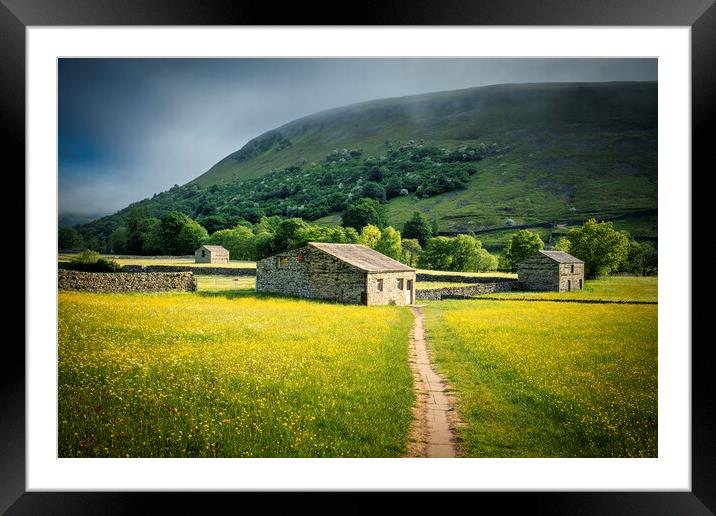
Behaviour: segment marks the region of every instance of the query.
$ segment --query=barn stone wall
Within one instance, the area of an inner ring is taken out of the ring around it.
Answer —
[[[571,283],[571,290],[581,289],[579,279],[584,280],[584,263],[560,263],[555,261],[548,257],[541,254],[537,254],[518,264],[518,276],[519,280],[523,285],[525,290],[534,291],[556,291],[563,292],[568,290],[568,279]],[[571,273],[572,264],[574,267],[574,273]]]
[[[145,292],[168,291],[196,291],[196,280],[191,272],[165,273],[109,273],[73,271],[60,269],[58,273],[58,289],[63,290],[98,292]]]
[[[416,298],[424,300],[439,300],[452,297],[458,298],[484,294],[488,294],[513,291],[521,289],[521,285],[518,280],[507,278],[507,281],[483,282],[472,285],[456,287],[448,287],[433,289],[421,289],[416,291]]]
[[[412,303],[414,299],[415,285],[415,272],[411,271],[410,272],[376,273],[371,273],[367,274],[368,296],[368,305],[383,304],[408,305]],[[378,280],[383,280],[383,291],[378,290]],[[402,289],[398,289],[397,279],[403,279]],[[412,295],[408,289],[408,281],[412,279]]]
[[[205,256],[202,257],[201,248],[199,248],[194,255],[195,259],[195,263],[229,264],[229,252],[212,251],[206,250],[205,252]]]
[[[365,273],[318,249],[309,246],[284,252],[257,262],[256,277],[256,292],[268,292],[308,298],[326,299],[351,304],[362,304],[365,291]],[[287,259],[285,265],[279,266],[281,258]]]

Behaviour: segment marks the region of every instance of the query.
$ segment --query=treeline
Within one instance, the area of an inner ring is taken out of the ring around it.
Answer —
[[[75,228],[62,228],[59,233],[59,248],[64,249],[79,249],[86,248],[107,253],[139,255],[191,255],[202,244],[221,245],[229,250],[232,260],[258,260],[284,250],[304,246],[309,242],[358,243],[366,245],[392,258],[412,266],[451,271],[488,271],[497,269],[498,259],[482,248],[481,242],[473,236],[463,235],[454,238],[433,237],[436,228],[421,214],[416,212],[400,231],[388,224],[384,205],[370,198],[362,198],[347,207],[343,213],[341,227],[313,225],[298,217],[265,216],[255,223],[243,220],[231,228],[219,229],[210,234],[202,225],[180,212],[170,212],[159,218],[151,216],[145,208],[134,208],[129,215],[126,226],[121,226],[113,231],[103,246],[92,247]]]
[[[626,272],[644,276],[658,274],[658,255],[656,247],[649,242],[639,242],[632,238],[627,231],[617,231],[611,222],[599,222],[595,219],[591,219],[581,226],[570,229],[566,237],[562,237],[553,249],[564,251],[585,262],[585,278],[594,278],[616,272]],[[500,258],[499,268],[503,270],[516,271],[519,263],[545,247],[539,235],[528,230],[519,230],[512,237]]]
[[[458,189],[464,188],[478,171],[477,163],[485,158],[502,154],[510,150],[510,146],[484,143],[452,149],[442,148],[411,140],[406,143],[386,141],[384,154],[373,157],[365,157],[360,149],[334,149],[321,160],[309,163],[304,159],[289,167],[274,170],[260,177],[205,187],[194,183],[174,187],[112,215],[78,228],[85,241],[97,237],[101,246],[117,228],[128,224],[128,217],[134,207],[143,206],[156,217],[174,211],[180,212],[199,223],[211,234],[220,229],[230,229],[245,221],[256,224],[266,217],[300,218],[310,221],[344,210],[361,198],[369,198],[381,203],[398,196],[413,196],[419,199]],[[236,160],[244,159],[253,146],[231,158]],[[289,145],[277,135],[270,145]]]
[[[159,218],[151,216],[145,208],[135,208],[130,212],[126,225],[113,230],[103,247],[98,240],[87,242],[75,228],[64,228],[59,230],[59,248],[64,249],[88,249],[118,254],[147,255],[190,255],[202,244],[221,245],[229,250],[232,259],[256,261],[284,250],[305,246],[307,242],[361,243],[408,265],[426,269],[461,272],[516,271],[519,263],[544,248],[544,243],[538,234],[528,230],[516,231],[499,257],[488,252],[474,235],[459,235],[455,237],[434,236],[438,229],[417,211],[401,230],[388,225],[385,206],[372,198],[362,198],[348,206],[342,215],[341,227],[313,225],[298,217],[265,216],[255,223],[243,219],[232,227],[210,231],[181,212],[169,212]],[[615,230],[611,222],[601,222],[591,219],[582,226],[573,228],[555,246],[555,250],[563,250],[584,261],[586,278],[592,278],[614,272],[628,272],[643,275],[657,274],[658,268],[657,250],[651,243],[635,241],[627,232]]]

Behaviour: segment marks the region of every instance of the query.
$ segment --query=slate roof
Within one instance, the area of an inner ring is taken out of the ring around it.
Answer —
[[[364,245],[358,244],[325,243],[319,242],[309,242],[308,245],[316,248],[364,271],[369,272],[411,272],[416,270]]]
[[[204,248],[209,251],[214,252],[227,252],[229,251],[222,246],[218,245],[203,245],[198,249]]]
[[[541,250],[540,253],[545,256],[559,263],[584,263],[583,261],[563,251],[547,251]]]

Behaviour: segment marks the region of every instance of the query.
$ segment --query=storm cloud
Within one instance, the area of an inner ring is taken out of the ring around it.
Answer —
[[[364,58],[348,59],[73,59],[59,60],[59,193],[60,213],[107,214],[175,185],[190,181],[255,136],[295,119],[322,110],[373,99],[505,83],[658,80],[656,59],[387,59]]]

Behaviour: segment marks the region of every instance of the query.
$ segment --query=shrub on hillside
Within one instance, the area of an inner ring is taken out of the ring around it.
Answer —
[[[96,251],[86,250],[71,259],[69,267],[72,270],[88,272],[116,272],[122,268],[117,262],[103,258]]]

